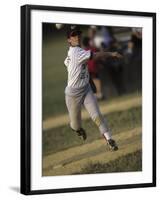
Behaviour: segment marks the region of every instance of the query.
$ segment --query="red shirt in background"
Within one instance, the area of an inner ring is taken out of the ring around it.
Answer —
[[[95,61],[92,59],[87,62],[89,73],[93,74],[97,74],[98,72],[97,66]],[[89,48],[85,48],[85,50],[91,50],[91,52],[94,52],[92,53],[97,52],[97,49],[93,47],[87,47]]]

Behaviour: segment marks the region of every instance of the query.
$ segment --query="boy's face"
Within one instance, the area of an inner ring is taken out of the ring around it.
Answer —
[[[70,46],[79,46],[81,43],[81,35],[76,35],[75,36],[71,36],[68,38],[68,42],[72,45]]]

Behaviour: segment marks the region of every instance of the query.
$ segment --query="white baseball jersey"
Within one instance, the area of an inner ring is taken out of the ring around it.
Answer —
[[[86,62],[90,59],[91,55],[91,51],[89,50],[87,51],[83,49],[78,46],[74,47],[71,46],[69,49],[68,54],[64,62],[65,66],[67,67],[68,75],[68,82],[67,86],[73,88],[81,88],[85,86],[89,83],[89,76],[87,64]]]

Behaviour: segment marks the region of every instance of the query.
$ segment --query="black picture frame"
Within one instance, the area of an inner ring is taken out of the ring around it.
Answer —
[[[156,187],[156,13],[143,12],[129,11],[111,10],[107,10],[83,8],[60,7],[37,5],[25,5],[21,7],[21,171],[20,190],[22,194],[29,195],[38,194],[61,193],[71,192],[90,191],[103,190],[122,189],[133,188],[152,187]],[[151,17],[153,21],[152,34],[153,32],[153,76],[152,74],[153,80],[153,106],[152,104],[153,112],[153,147],[152,151],[153,161],[152,166],[153,170],[152,175],[152,183],[128,184],[123,185],[103,186],[87,187],[71,188],[67,188],[43,190],[31,190],[31,167],[30,169],[31,163],[31,123],[30,119],[31,113],[31,56],[31,11],[34,10],[57,11],[73,12],[96,13],[116,15],[133,16]]]

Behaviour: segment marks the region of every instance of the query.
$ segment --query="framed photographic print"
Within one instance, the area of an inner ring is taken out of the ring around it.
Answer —
[[[37,194],[84,191],[149,187],[156,186],[156,13],[78,8],[31,5],[23,5],[21,9],[21,194]]]

